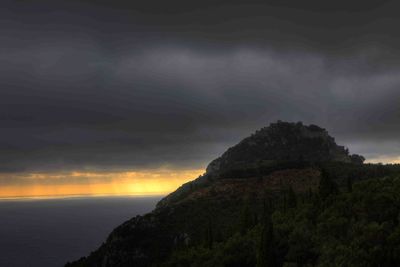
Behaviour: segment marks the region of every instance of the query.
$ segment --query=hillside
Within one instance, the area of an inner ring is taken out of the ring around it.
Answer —
[[[326,130],[314,125],[306,126],[301,123],[276,122],[258,131],[238,144],[210,163],[205,174],[181,187],[160,201],[154,211],[143,216],[136,216],[115,229],[101,247],[90,255],[65,266],[138,266],[341,266],[400,266],[400,228],[399,224],[400,204],[400,168],[396,165],[381,165],[363,164],[364,157],[351,154],[342,146],[338,146]]]
[[[230,148],[220,157],[211,162],[207,168],[207,173],[218,176],[225,175],[238,169],[253,167],[258,167],[261,165],[273,164],[280,161],[291,162],[321,162],[325,161],[348,162],[352,162],[353,158],[345,148],[336,144],[334,138],[331,137],[326,130],[315,125],[306,126],[301,123],[297,123],[277,122],[259,130],[251,136],[246,138],[236,145]]]

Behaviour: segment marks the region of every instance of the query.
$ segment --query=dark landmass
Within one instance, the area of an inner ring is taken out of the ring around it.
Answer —
[[[364,164],[364,158],[359,155],[351,155],[345,147],[338,146],[326,130],[314,125],[306,126],[301,123],[276,122],[258,131],[235,146],[230,148],[220,157],[210,163],[205,174],[181,187],[158,203],[155,210],[143,216],[137,216],[117,227],[102,246],[88,256],[66,265],[67,267],[88,266],[117,267],[130,266],[236,266],[240,267],[289,266],[400,266],[400,165]]]

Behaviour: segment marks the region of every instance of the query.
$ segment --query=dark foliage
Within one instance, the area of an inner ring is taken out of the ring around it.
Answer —
[[[243,235],[234,234],[225,240],[216,244],[212,250],[203,247],[193,246],[177,251],[170,257],[165,266],[283,266],[400,266],[400,226],[399,222],[400,204],[400,177],[373,179],[355,183],[353,191],[341,190],[323,197],[318,194],[311,196],[303,195],[303,201],[296,207],[287,209],[277,208],[272,213],[272,221],[268,215],[263,222],[252,227]],[[238,253],[232,254],[231,248]],[[322,201],[322,205],[316,204]]]
[[[400,165],[363,164],[364,157],[350,154],[344,147],[338,146],[325,130],[315,125],[305,126],[300,123],[287,123],[279,122],[262,129],[233,147],[209,165],[206,173],[192,182],[186,184],[160,202],[155,210],[147,215],[135,217],[115,229],[100,248],[87,257],[66,265],[70,267],[84,266],[89,267],[126,267],[130,266],[143,267],[196,267],[333,266],[400,266]]]

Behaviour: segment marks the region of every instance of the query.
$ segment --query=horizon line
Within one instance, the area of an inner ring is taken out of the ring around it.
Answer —
[[[25,201],[34,200],[44,200],[63,199],[67,199],[88,198],[111,197],[133,197],[131,198],[138,197],[160,197],[168,195],[168,194],[172,192],[164,192],[166,193],[158,192],[153,192],[155,193],[143,194],[127,193],[118,194],[120,193],[101,194],[77,194],[55,195],[51,195],[29,196],[10,196],[0,197],[0,201],[22,201],[27,200]]]

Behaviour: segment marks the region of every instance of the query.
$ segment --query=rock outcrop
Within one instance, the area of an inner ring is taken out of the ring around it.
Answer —
[[[253,165],[270,164],[277,162],[307,162],[311,163],[328,161],[351,162],[353,158],[345,147],[337,145],[334,138],[330,136],[326,130],[315,125],[305,126],[301,122],[295,123],[284,122],[278,121],[277,123],[273,123],[268,126],[257,131],[250,136],[244,139],[238,144],[230,148],[220,157],[212,161],[207,168],[207,174],[218,176],[231,170]]]

